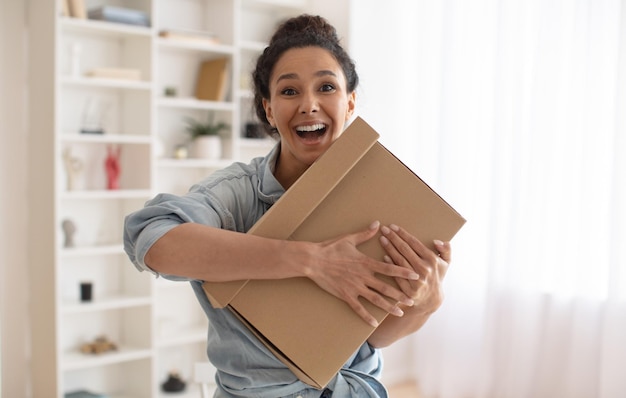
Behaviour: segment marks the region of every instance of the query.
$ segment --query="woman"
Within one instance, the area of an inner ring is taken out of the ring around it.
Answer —
[[[136,268],[179,280],[189,280],[209,320],[207,355],[217,369],[218,397],[388,397],[378,378],[382,369],[379,347],[383,347],[419,329],[442,302],[441,283],[450,260],[450,244],[435,241],[436,254],[397,225],[381,226],[374,220],[368,229],[320,243],[275,240],[244,234],[331,144],[342,132],[354,112],[358,79],[353,62],[340,45],[334,28],[324,18],[303,15],[287,21],[279,27],[258,62],[254,74],[256,112],[260,120],[279,137],[279,142],[266,157],[254,159],[248,165],[234,164],[195,185],[182,197],[166,194],[159,194],[143,208],[127,217],[125,228],[125,249]],[[325,390],[319,391],[301,382],[277,359],[226,309],[215,309],[209,303],[201,287],[202,281],[226,281],[252,279],[276,279],[305,276],[323,289],[348,303],[361,318],[377,328],[366,343],[352,356]],[[356,246],[374,237],[381,230],[380,242],[387,252],[384,263],[368,257],[357,250]],[[360,296],[393,315],[379,325],[361,303]],[[375,274],[387,275],[399,281],[399,288],[383,283]]]

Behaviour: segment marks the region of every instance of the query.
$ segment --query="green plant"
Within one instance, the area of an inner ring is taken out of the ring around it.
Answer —
[[[201,122],[193,118],[189,117],[186,118],[186,130],[190,135],[192,140],[202,136],[214,136],[218,135],[223,130],[229,129],[231,127],[224,122],[214,123],[214,114],[209,112],[208,118],[206,122]]]

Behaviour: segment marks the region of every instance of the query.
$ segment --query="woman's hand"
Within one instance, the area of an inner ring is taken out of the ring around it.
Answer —
[[[443,294],[442,283],[451,259],[451,250],[449,242],[434,241],[435,251],[431,250],[416,238],[403,229],[395,225],[391,225],[387,227],[382,227],[380,241],[387,253],[384,259],[387,263],[416,271],[420,276],[419,281],[408,281],[400,278],[396,278],[397,283],[406,294],[414,299],[414,305],[407,307],[400,305],[404,311],[405,315],[401,317],[387,317],[368,339],[369,344],[375,347],[385,347],[406,336],[420,329],[429,318],[431,314],[439,308],[443,300]]]
[[[431,250],[415,237],[402,228],[393,224],[388,227],[381,227],[382,235],[380,239],[381,243],[386,251],[385,262],[416,271],[421,277],[416,281],[409,281],[405,279],[396,278],[398,284],[406,295],[414,299],[414,304],[412,311],[423,314],[430,314],[439,308],[443,301],[444,295],[442,287],[442,283],[451,260],[451,248],[449,242],[434,241],[436,251]]]
[[[316,244],[317,262],[306,270],[306,275],[323,289],[346,302],[362,319],[374,327],[378,326],[376,319],[371,315],[359,300],[361,297],[384,310],[397,316],[402,316],[403,312],[396,303],[412,306],[415,300],[406,293],[413,295],[414,291],[410,289],[403,291],[380,279],[377,275],[384,275],[404,281],[408,284],[410,280],[417,284],[419,277],[412,267],[400,266],[372,259],[358,250],[356,246],[373,238],[381,225],[375,221],[368,229]]]
[[[417,281],[408,281],[404,279],[396,279],[403,292],[415,301],[413,309],[421,313],[431,314],[437,310],[443,301],[444,294],[442,284],[450,263],[452,253],[449,242],[434,241],[436,252],[430,249],[404,229],[393,224],[388,227],[381,227],[382,235],[380,240],[387,253],[384,260],[388,263],[411,269],[418,273],[420,277]]]

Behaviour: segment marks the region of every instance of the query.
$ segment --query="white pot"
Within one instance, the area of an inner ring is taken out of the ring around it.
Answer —
[[[193,142],[193,156],[196,158],[209,159],[213,160],[220,159],[222,154],[222,149],[221,138],[218,136],[202,136],[196,138]]]

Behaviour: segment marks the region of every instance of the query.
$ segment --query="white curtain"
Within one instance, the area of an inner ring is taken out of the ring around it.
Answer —
[[[417,380],[425,397],[626,397],[626,118],[626,0],[421,0],[417,2],[354,0],[350,47],[362,79],[358,112],[382,134],[381,140],[469,220],[453,241],[453,262],[446,280],[446,302],[421,331],[398,344],[411,348],[413,358],[405,359],[409,374]]]

